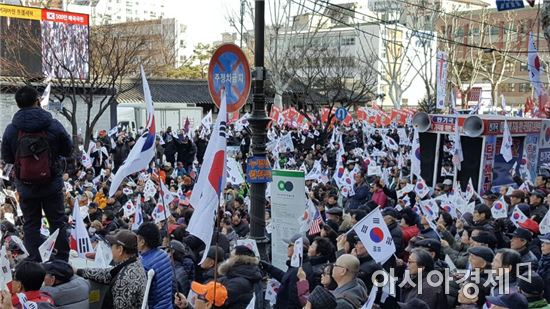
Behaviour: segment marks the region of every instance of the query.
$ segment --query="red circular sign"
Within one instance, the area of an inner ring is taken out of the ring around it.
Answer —
[[[209,64],[208,73],[208,87],[212,98],[216,106],[220,107],[221,99],[221,89],[226,88],[227,108],[227,112],[230,113],[237,111],[246,103],[251,87],[251,80],[250,67],[247,58],[239,47],[233,44],[223,44],[214,53]]]

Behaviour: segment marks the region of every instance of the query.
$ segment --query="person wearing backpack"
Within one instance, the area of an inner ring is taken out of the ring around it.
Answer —
[[[58,229],[60,230],[58,239],[55,244],[55,258],[67,261],[69,256],[69,244],[66,235],[67,222],[63,202],[63,193],[64,183],[62,178],[63,168],[61,157],[67,157],[71,155],[73,144],[71,138],[59,121],[53,118],[51,114],[40,107],[40,95],[34,87],[24,86],[16,92],[15,97],[19,110],[13,117],[12,121],[5,129],[2,140],[1,157],[6,162],[14,165],[14,177],[17,190],[19,194],[19,201],[24,220],[24,244],[29,253],[28,260],[41,262],[38,248],[42,242],[40,232],[42,215],[43,211],[49,223],[50,233]]]

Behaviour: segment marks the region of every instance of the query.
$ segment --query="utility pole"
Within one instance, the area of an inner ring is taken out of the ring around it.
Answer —
[[[255,39],[255,46],[254,61],[255,65],[252,76],[253,84],[253,101],[252,114],[248,121],[252,132],[251,144],[252,156],[257,157],[266,158],[267,125],[271,119],[267,115],[265,103],[264,82],[266,79],[267,72],[264,66],[264,42],[265,20],[265,0],[255,0],[255,23],[254,27]],[[250,238],[256,240],[260,253],[261,259],[268,259],[267,254],[267,248],[268,240],[265,235],[265,194],[267,183],[250,183],[251,209]]]
[[[243,46],[243,31],[244,17],[245,1],[247,0],[241,0],[240,15],[240,47],[242,50]]]

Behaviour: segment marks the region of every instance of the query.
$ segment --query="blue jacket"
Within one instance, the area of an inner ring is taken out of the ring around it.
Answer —
[[[162,250],[156,248],[147,251],[141,254],[141,260],[146,272],[151,269],[155,270],[155,275],[151,285],[148,301],[149,309],[173,309],[173,297],[174,293],[173,288],[173,271],[170,259],[167,253]]]
[[[67,157],[71,155],[73,144],[71,138],[59,121],[53,118],[51,114],[41,108],[21,108],[13,117],[12,122],[7,127],[2,138],[1,155],[3,160],[7,163],[14,164],[16,152],[19,129],[28,132],[34,132],[47,131],[50,145],[53,152],[54,164],[56,173],[53,180],[49,184],[33,185],[23,184],[16,180],[16,187],[22,198],[35,198],[46,197],[61,191],[64,185],[61,175],[63,170],[60,157]]]

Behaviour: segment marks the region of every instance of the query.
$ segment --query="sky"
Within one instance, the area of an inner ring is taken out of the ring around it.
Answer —
[[[226,32],[235,32],[228,22],[228,17],[232,11],[238,14],[240,7],[240,0],[169,0],[168,6],[172,8],[168,10],[169,15],[166,17],[176,17],[179,21],[187,26],[185,38],[186,42],[186,54],[191,54],[194,46],[198,43],[210,43],[221,40],[221,33]]]

